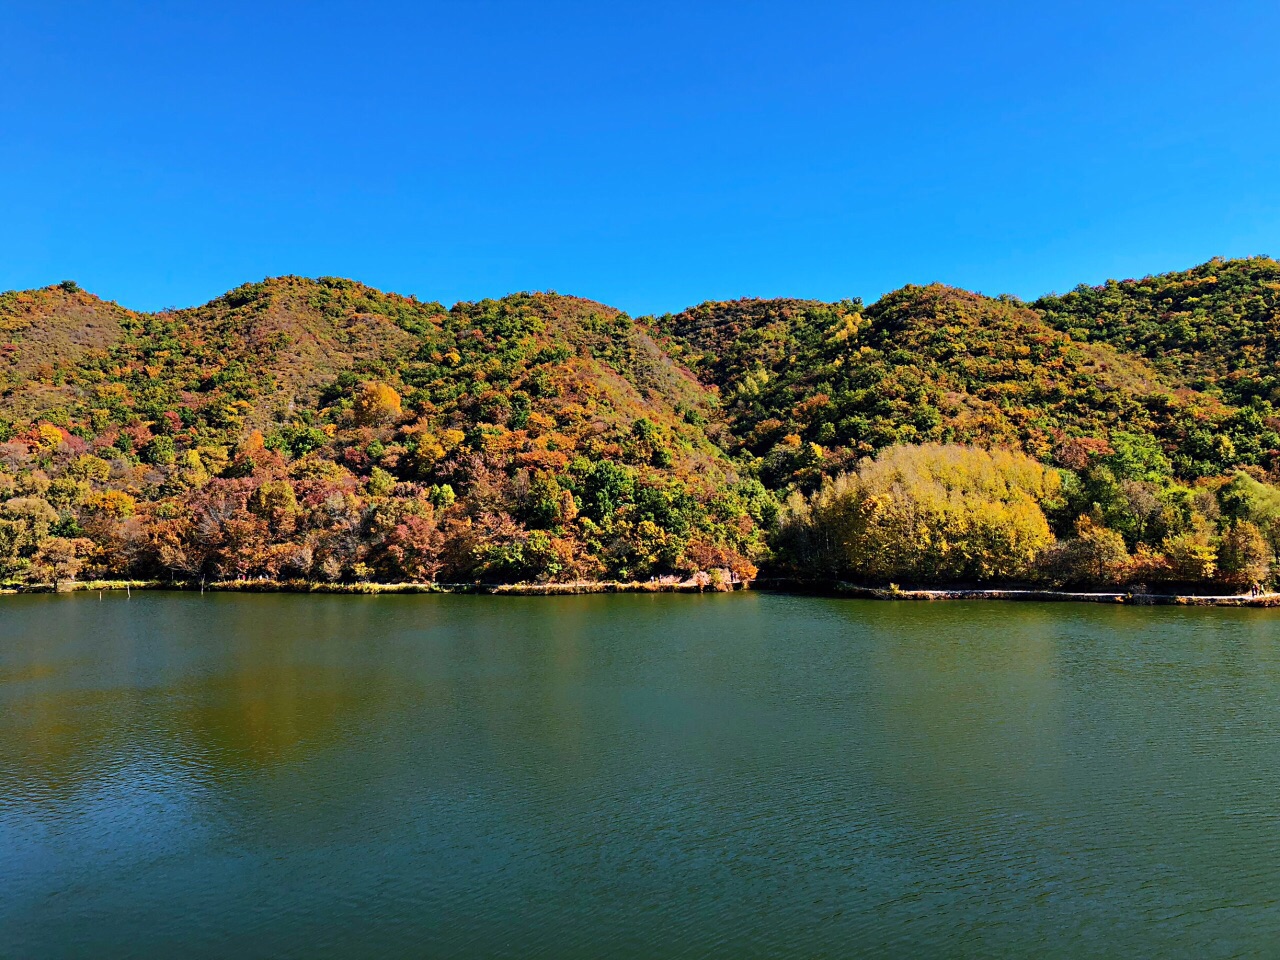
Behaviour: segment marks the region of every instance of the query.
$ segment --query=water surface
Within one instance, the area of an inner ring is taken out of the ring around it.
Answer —
[[[239,596],[149,593],[6,598],[0,601],[0,957],[470,958],[1029,957],[1269,957],[1280,951],[1280,617],[1273,611],[983,603],[879,603],[757,594],[540,598]]]

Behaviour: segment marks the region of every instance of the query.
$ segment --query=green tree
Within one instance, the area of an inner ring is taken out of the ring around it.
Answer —
[[[1191,528],[1167,537],[1162,546],[1175,578],[1189,582],[1211,580],[1217,571],[1218,551],[1211,525],[1201,517]]]
[[[1224,580],[1235,585],[1244,585],[1266,582],[1270,577],[1272,558],[1271,548],[1256,525],[1247,521],[1236,521],[1224,532],[1219,546],[1218,555],[1219,568]]]

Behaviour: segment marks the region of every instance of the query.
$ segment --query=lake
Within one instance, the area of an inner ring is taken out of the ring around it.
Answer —
[[[765,594],[568,597],[201,595],[158,593],[0,598],[0,958],[356,958],[1267,957],[1280,946],[1280,612],[1015,603],[885,603]]]

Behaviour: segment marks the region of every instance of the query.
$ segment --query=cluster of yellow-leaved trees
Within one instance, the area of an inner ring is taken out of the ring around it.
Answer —
[[[1114,497],[1098,477],[1046,466],[1019,452],[955,445],[929,444],[891,447],[828,482],[807,498],[794,493],[783,512],[777,537],[778,556],[795,574],[871,582],[968,583],[1030,581],[1059,585],[1192,584],[1252,585],[1268,579],[1280,537],[1280,491],[1244,472],[1189,488],[1146,481],[1112,482]]]

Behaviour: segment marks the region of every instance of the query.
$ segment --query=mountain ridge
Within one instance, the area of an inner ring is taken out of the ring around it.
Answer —
[[[144,314],[97,297],[70,283],[0,294],[0,553],[7,577],[42,575],[41,544],[57,541],[74,568],[119,572],[122,557],[154,574],[281,572],[324,579],[434,577],[495,580],[673,575],[719,567],[746,576],[779,559],[773,536],[788,497],[811,495],[890,447],[933,445],[1016,449],[1064,475],[1068,505],[1045,505],[1062,537],[1089,503],[1118,511],[1124,483],[1138,484],[1188,524],[1208,507],[1177,507],[1241,470],[1264,482],[1278,466],[1280,382],[1271,371],[1280,341],[1280,263],[1251,257],[1025,301],[936,284],[894,290],[872,303],[787,298],[705,302],[678,313],[637,318],[593,300],[546,292],[445,305],[377,290],[352,279],[285,276],[242,285],[200,306]]]

